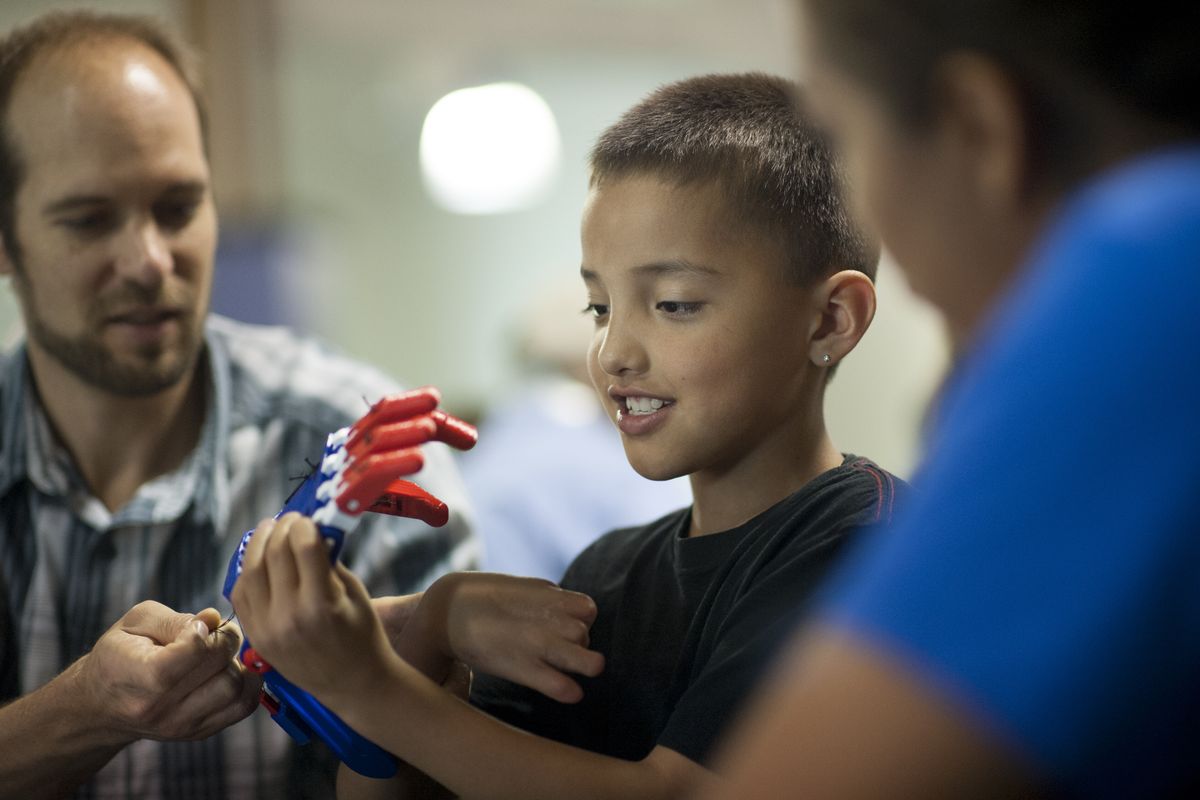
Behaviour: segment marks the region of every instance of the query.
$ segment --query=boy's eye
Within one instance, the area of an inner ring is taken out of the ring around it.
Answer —
[[[703,305],[703,303],[695,302],[671,301],[659,301],[655,308],[669,315],[678,316],[688,316],[697,313]]]
[[[594,318],[598,319],[607,315],[608,311],[608,306],[604,304],[590,303],[584,309],[583,313],[590,315]]]

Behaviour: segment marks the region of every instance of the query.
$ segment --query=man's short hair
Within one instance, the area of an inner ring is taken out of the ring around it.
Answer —
[[[202,140],[207,151],[207,115],[195,57],[191,50],[155,19],[146,16],[100,13],[80,10],[51,12],[11,31],[0,39],[0,233],[11,260],[20,265],[19,250],[15,235],[15,198],[24,176],[24,166],[15,150],[9,128],[8,113],[14,89],[21,75],[40,53],[87,42],[127,39],[139,42],[160,54],[183,80],[193,99],[200,122]]]
[[[879,255],[878,246],[855,225],[846,203],[842,173],[823,135],[802,116],[799,86],[784,79],[760,73],[700,76],[661,87],[627,112],[601,135],[590,155],[591,186],[636,174],[650,174],[681,185],[714,181],[726,195],[732,212],[780,241],[786,256],[786,279],[807,286],[840,269],[857,269],[874,278]]]

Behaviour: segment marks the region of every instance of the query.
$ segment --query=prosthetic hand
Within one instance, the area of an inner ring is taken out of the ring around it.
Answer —
[[[474,446],[478,435],[472,426],[437,409],[441,397],[435,388],[429,387],[380,399],[357,423],[329,435],[321,464],[290,497],[276,516],[293,511],[312,517],[330,548],[331,563],[339,557],[345,537],[366,511],[419,519],[434,527],[446,524],[449,511],[444,503],[415,484],[399,478],[419,471],[425,462],[418,446],[436,440],[464,450]],[[262,675],[263,687],[260,701],[275,721],[302,745],[314,736],[324,741],[348,767],[368,777],[385,778],[394,774],[398,766],[393,756],[359,735],[308,693],[288,681],[258,656],[251,644],[245,640],[239,657],[247,668]],[[228,599],[242,570],[243,556],[253,530],[246,533],[230,562],[223,588],[223,595]]]

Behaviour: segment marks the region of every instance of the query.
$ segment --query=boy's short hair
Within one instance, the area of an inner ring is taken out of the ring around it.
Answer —
[[[824,137],[800,112],[800,88],[791,81],[761,73],[700,76],[663,86],[627,112],[601,135],[590,155],[591,187],[634,174],[647,173],[684,185],[700,181],[715,181],[725,190],[732,212],[780,240],[786,254],[786,279],[807,286],[840,269],[856,269],[874,278],[879,255],[878,246],[855,225],[846,203],[842,173]]]
[[[20,256],[15,235],[15,195],[24,177],[22,163],[12,144],[8,117],[13,91],[20,77],[39,54],[83,42],[127,39],[138,42],[157,52],[176,72],[186,85],[195,105],[200,123],[202,141],[207,152],[208,126],[205,100],[198,73],[197,58],[185,44],[157,20],[148,16],[95,12],[87,10],[51,11],[0,37],[0,230],[11,259],[19,266]]]

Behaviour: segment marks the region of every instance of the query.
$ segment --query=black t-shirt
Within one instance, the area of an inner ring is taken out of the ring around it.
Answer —
[[[585,695],[579,704],[565,705],[493,676],[477,675],[471,702],[499,718],[532,733],[614,757],[640,761],[659,743],[701,764],[794,626],[797,613],[827,570],[850,530],[890,519],[894,496],[905,484],[866,459],[848,456],[842,465],[815,478],[804,487],[736,529],[689,539],[690,509],[682,509],[646,526],[615,531],[597,540],[570,565],[560,585],[592,596],[600,611],[591,631],[591,646],[606,656],[605,671],[595,679],[580,678]]]

